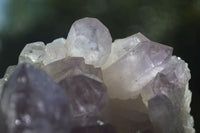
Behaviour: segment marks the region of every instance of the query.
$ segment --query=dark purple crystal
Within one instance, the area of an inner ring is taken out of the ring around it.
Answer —
[[[102,83],[88,77],[82,75],[78,75],[70,78],[67,78],[63,80],[59,83],[67,92],[69,99],[70,103],[70,107],[72,115],[72,119],[73,127],[80,126],[85,126],[96,125],[98,122],[98,120],[104,121],[105,119],[104,118],[108,112],[107,108],[108,104],[108,98],[106,86]]]
[[[84,127],[77,127],[72,129],[71,132],[72,133],[116,133],[116,132],[113,127],[109,124],[104,124],[106,125],[96,125]]]
[[[70,115],[69,105],[67,96],[64,90],[59,86],[41,70],[35,68],[29,64],[21,64],[12,75],[4,87],[2,94],[1,100],[1,104],[2,114],[5,118],[5,124],[7,127],[8,133],[69,133],[70,127],[69,125]]]

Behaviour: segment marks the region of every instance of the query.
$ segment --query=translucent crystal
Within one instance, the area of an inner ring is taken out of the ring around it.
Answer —
[[[28,64],[21,64],[11,76],[4,88],[2,93],[1,102],[2,115],[5,117],[5,124],[7,127],[9,133],[53,133],[57,132],[62,133],[69,133],[70,126],[69,123],[70,116],[68,98],[65,92],[61,87],[54,83],[54,81],[46,75],[43,71],[39,70]]]
[[[111,49],[111,47],[112,39],[108,29],[98,20],[94,18],[84,18],[74,22],[68,34],[66,46],[68,51],[67,52],[68,55],[74,57],[82,57],[84,58],[86,63],[89,64],[91,64],[97,67],[102,66],[105,61],[110,53]]]
[[[123,39],[119,39],[115,40],[112,44],[111,52],[107,60],[106,59],[106,63],[101,67],[104,69],[105,69],[118,60],[126,54],[137,46],[140,42],[149,41],[149,39],[145,37],[145,36],[140,33],[136,33],[138,34],[135,34],[129,37]]]
[[[109,89],[108,90],[109,94],[112,98],[116,98],[125,99],[132,98],[138,95],[143,87],[151,80],[156,76],[157,72],[161,71],[163,68],[162,64],[168,60],[171,57],[172,53],[172,48],[164,45],[149,41],[145,41],[140,43],[133,49],[117,61],[107,68],[103,70],[103,75],[105,83]]]
[[[81,74],[89,77],[94,79],[98,81],[102,81],[102,73],[100,68],[95,68],[91,65],[89,65],[85,64],[84,59],[80,57],[73,57],[69,58],[65,58],[61,60],[57,61],[56,61],[45,66],[42,69],[47,72],[47,74],[51,77],[57,82],[58,82],[63,79],[67,77],[71,77],[76,75],[80,75]]]
[[[106,86],[102,83],[85,76],[81,75],[77,75],[70,78],[66,78],[58,83],[67,91],[67,92],[69,99],[70,106],[72,117],[72,121],[73,127],[88,126],[96,125],[100,122],[97,121],[101,121],[104,122],[108,119],[106,119],[108,108],[107,109],[109,98],[108,100],[107,90]]]
[[[26,45],[20,54],[18,64],[22,63],[24,62],[33,64],[39,66],[41,66],[43,59],[45,55],[45,44],[42,42],[33,42],[35,43],[26,44]]]
[[[63,38],[59,38],[55,40],[51,43],[48,43],[46,46],[45,51],[46,53],[43,61],[44,65],[47,65],[48,64],[64,58],[66,57],[67,50],[66,49],[64,45],[66,42],[67,41]]]
[[[175,127],[180,123],[177,123],[177,113],[173,105],[169,99],[164,95],[158,95],[149,100],[149,116],[151,120],[154,127],[154,132],[157,133],[183,133],[183,129],[182,131],[181,128],[179,128]]]

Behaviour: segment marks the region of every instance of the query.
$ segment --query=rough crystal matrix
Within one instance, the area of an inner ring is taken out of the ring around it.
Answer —
[[[74,22],[68,34],[67,38],[59,38],[46,45],[41,42],[37,42],[26,45],[19,56],[19,61],[18,65],[8,67],[4,77],[0,81],[1,102],[0,125],[1,132],[8,133],[195,133],[193,126],[193,118],[190,114],[190,105],[192,93],[188,88],[191,76],[187,64],[181,58],[172,55],[173,51],[172,47],[157,43],[150,40],[140,33],[135,34],[129,37],[122,39],[117,39],[112,44],[112,39],[108,29],[98,20],[94,18],[84,18]],[[25,62],[31,64],[21,64]]]

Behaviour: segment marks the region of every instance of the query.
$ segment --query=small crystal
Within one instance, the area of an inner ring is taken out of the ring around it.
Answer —
[[[57,132],[62,133],[69,133],[70,127],[69,123],[70,115],[69,111],[68,98],[64,90],[59,86],[42,71],[33,67],[29,64],[21,64],[11,76],[5,86],[2,93],[1,101],[1,105],[2,113],[5,118],[5,123],[8,129],[8,133],[26,133],[24,132],[33,133],[53,133]]]
[[[24,62],[36,65],[37,66],[41,66],[43,59],[45,55],[45,44],[42,42],[33,42],[35,43],[26,44],[26,45],[20,54],[18,64],[20,64]]]
[[[45,66],[42,69],[47,72],[47,74],[51,77],[57,82],[58,82],[63,79],[67,77],[71,77],[76,75],[80,75],[81,74],[89,77],[94,79],[98,81],[102,81],[102,73],[100,68],[95,68],[91,65],[89,65],[85,64],[84,59],[80,57],[73,57],[69,58],[65,58],[61,60],[57,61],[56,61]]]
[[[72,114],[72,121],[73,127],[85,126],[89,126],[99,124],[98,120],[105,121],[106,121],[107,109],[109,98],[108,100],[107,90],[106,86],[102,83],[85,76],[81,75],[80,75],[69,78],[66,78],[59,83],[67,92],[69,99],[70,107]]]
[[[91,64],[97,67],[98,67],[102,66],[105,61],[110,53],[111,49],[111,47],[112,39],[108,29],[98,20],[94,18],[84,18],[74,22],[68,34],[66,46],[68,51],[67,52],[68,55],[74,57],[83,57],[85,60],[86,64]]]
[[[51,43],[48,43],[46,46],[45,51],[46,53],[43,61],[44,65],[47,65],[48,64],[64,58],[66,57],[66,53],[67,51],[64,45],[66,42],[67,41],[63,38],[59,38],[55,40]]]

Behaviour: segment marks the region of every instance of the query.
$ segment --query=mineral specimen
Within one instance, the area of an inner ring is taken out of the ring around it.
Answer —
[[[98,20],[94,18],[83,18],[73,23],[73,24],[68,34],[66,45],[66,46],[68,50],[68,55],[74,57],[84,57],[85,61],[87,64],[91,64],[97,67],[98,67],[102,66],[109,55],[111,50],[111,47],[112,39],[108,29]]]
[[[59,83],[67,92],[69,98],[72,117],[72,123],[73,127],[88,126],[90,126],[98,124],[98,121],[106,121],[103,119],[105,114],[106,117],[108,110],[108,96],[106,90],[106,86],[102,83],[88,77],[82,75],[78,75],[70,78],[66,78]]]
[[[193,118],[190,114],[190,106],[192,93],[188,88],[191,75],[187,64],[180,57],[172,56],[173,49],[169,46],[163,45],[150,40],[140,33],[138,33],[126,38],[117,40],[112,43],[112,38],[107,28],[98,20],[94,18],[84,18],[74,22],[70,30],[67,39],[61,38],[55,40],[45,46],[42,42],[27,44],[20,54],[19,59],[18,67],[12,66],[8,68],[5,75],[0,81],[0,93],[3,87],[1,98],[0,130],[6,133],[99,133],[195,133],[193,126]],[[33,66],[26,64],[19,65],[24,62],[31,63]]]
[[[64,133],[68,133],[70,129],[69,121],[70,119],[70,115],[68,102],[68,98],[66,94],[62,88],[56,84],[42,71],[33,67],[28,64],[21,64],[12,75],[9,80],[6,84],[2,93],[1,101],[1,105],[2,113],[6,120],[5,121],[8,129],[8,133]]]

